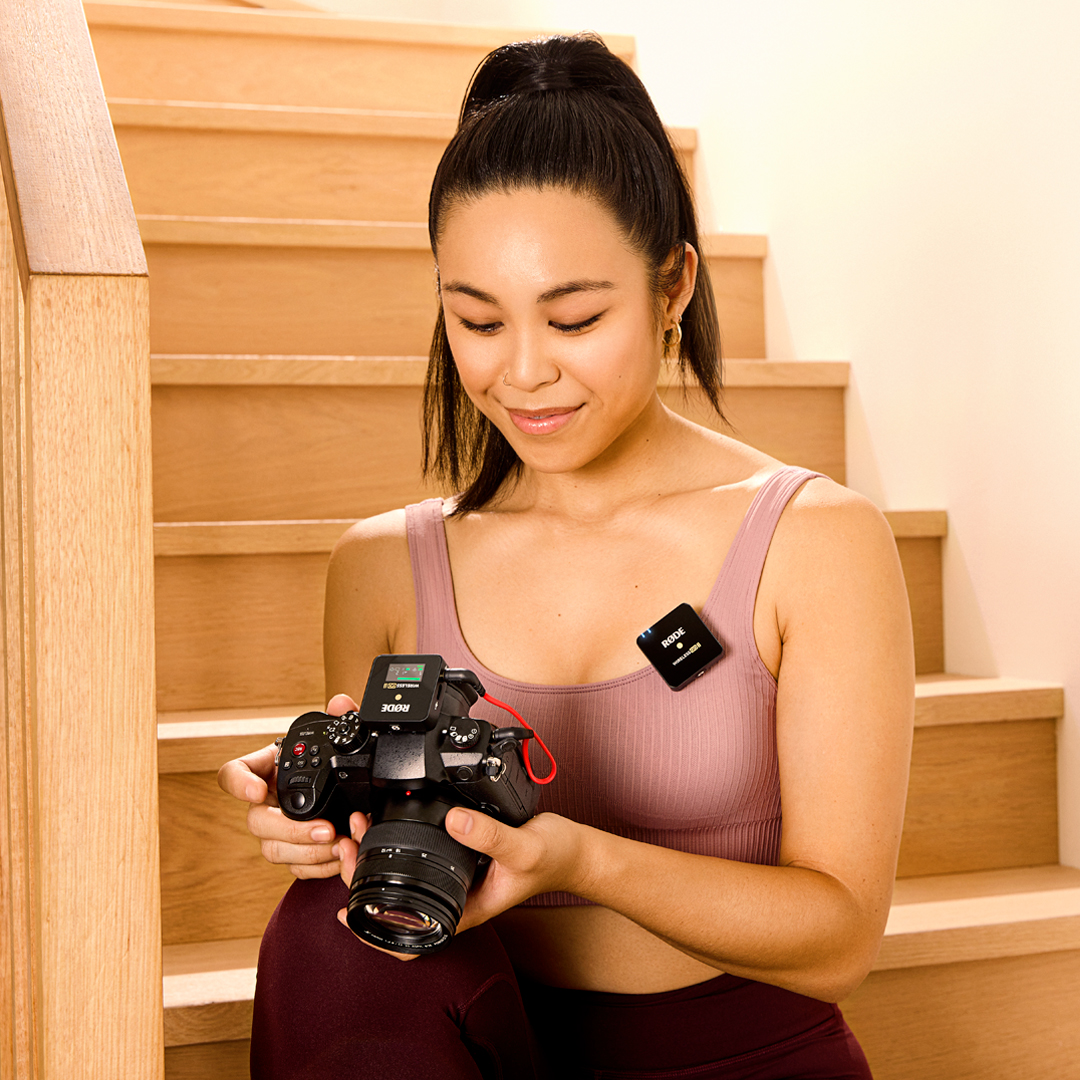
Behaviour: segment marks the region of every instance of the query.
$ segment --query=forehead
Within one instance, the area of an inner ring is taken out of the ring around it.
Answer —
[[[438,245],[438,264],[442,280],[462,280],[499,296],[500,290],[489,286],[500,284],[503,291],[521,289],[538,293],[558,282],[580,278],[604,279],[625,287],[645,283],[646,273],[643,259],[627,245],[611,213],[594,199],[562,188],[528,189],[497,191],[454,204],[444,218]]]

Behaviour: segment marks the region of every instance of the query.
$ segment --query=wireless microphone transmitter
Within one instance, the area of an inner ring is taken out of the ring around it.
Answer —
[[[720,643],[689,604],[682,603],[639,635],[636,640],[638,646],[662,677],[673,690],[680,690],[723,656],[724,649]]]

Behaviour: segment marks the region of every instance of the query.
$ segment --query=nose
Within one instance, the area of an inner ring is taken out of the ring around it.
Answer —
[[[530,393],[557,382],[560,376],[560,369],[549,342],[544,340],[546,334],[523,331],[514,336],[511,349],[505,359],[504,385]]]

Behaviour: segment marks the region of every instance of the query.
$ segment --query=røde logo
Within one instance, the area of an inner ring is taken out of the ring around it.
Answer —
[[[662,641],[662,644],[664,648],[668,647],[678,639],[683,636],[685,632],[685,628],[681,627],[674,632]]]
[[[393,704],[389,703],[384,703],[381,707],[381,712],[391,712],[395,713],[406,712],[410,709],[408,703]]]

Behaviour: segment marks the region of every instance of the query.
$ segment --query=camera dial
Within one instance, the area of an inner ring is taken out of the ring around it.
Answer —
[[[350,711],[328,723],[326,729],[329,740],[337,750],[343,753],[347,753],[359,747],[365,740],[364,726],[358,714],[354,711]]]

